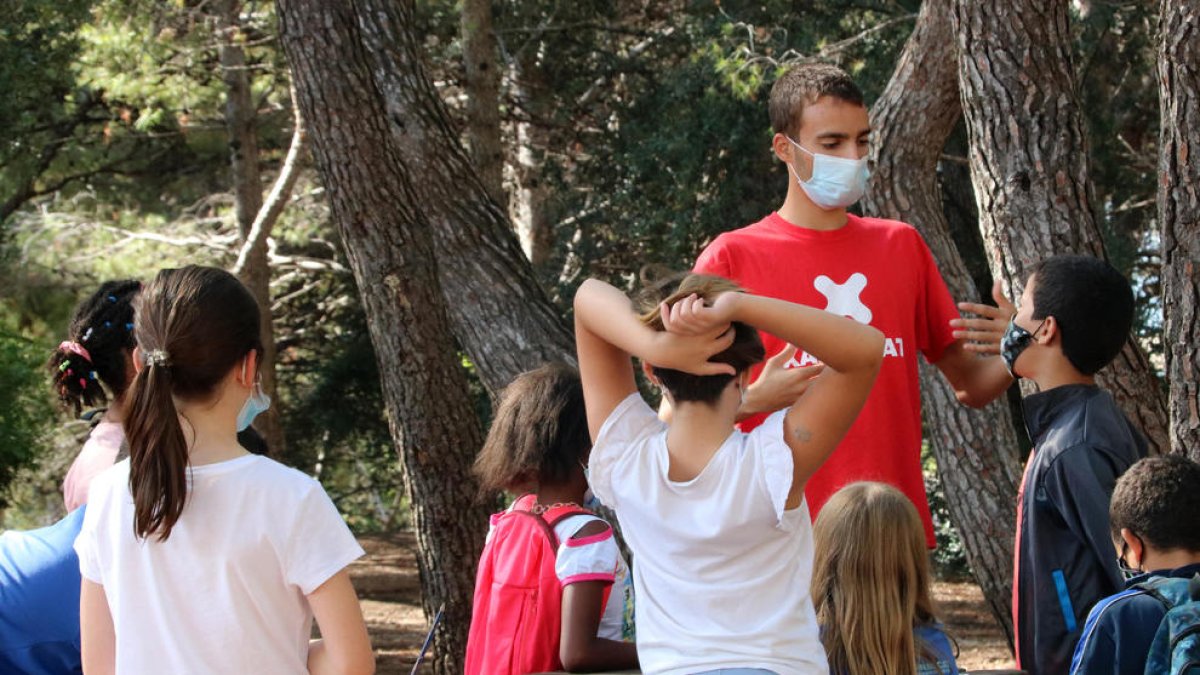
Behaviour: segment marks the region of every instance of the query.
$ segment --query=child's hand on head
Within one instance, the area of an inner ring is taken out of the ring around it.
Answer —
[[[684,335],[668,332],[656,332],[653,352],[647,360],[655,366],[703,376],[724,374],[733,375],[737,372],[729,364],[709,362],[711,357],[729,348],[735,339],[735,330],[726,323],[704,333],[693,335]]]
[[[710,305],[694,293],[669,306],[665,302],[661,304],[660,310],[665,332],[685,336],[695,336],[709,333],[719,328],[727,328],[732,320],[733,311],[738,293],[722,293]]]

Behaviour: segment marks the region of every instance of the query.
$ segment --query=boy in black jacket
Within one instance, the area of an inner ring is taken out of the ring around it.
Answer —
[[[1105,261],[1085,256],[1056,256],[1037,264],[1025,287],[1019,308],[1001,342],[1001,354],[1014,376],[1032,379],[1040,390],[1023,401],[1026,423],[1033,446],[1018,498],[1014,608],[1018,667],[1033,675],[1059,675],[1067,672],[1088,611],[1097,601],[1122,589],[1123,579],[1109,532],[1108,505],[1116,481],[1133,463],[1146,455],[1146,441],[1121,412],[1111,395],[1095,386],[1094,374],[1118,355],[1129,335],[1133,314],[1132,290],[1122,275]]]
[[[1169,578],[1190,579],[1200,573],[1200,465],[1182,456],[1171,455],[1141,460],[1120,478],[1114,491],[1110,508],[1111,533],[1124,567],[1142,573],[1126,582],[1126,590],[1104,599],[1089,613],[1082,638],[1075,652],[1071,674],[1143,675],[1152,641],[1168,609],[1162,598],[1144,588],[1147,582]]]

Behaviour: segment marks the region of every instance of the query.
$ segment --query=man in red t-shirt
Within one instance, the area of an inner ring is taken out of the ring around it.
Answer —
[[[928,544],[935,545],[920,463],[921,427],[917,353],[942,370],[964,404],[981,407],[1003,393],[1013,380],[997,355],[999,341],[1014,308],[996,291],[999,308],[968,303],[956,307],[922,238],[913,227],[900,222],[855,216],[845,209],[860,198],[866,185],[869,121],[862,94],[847,74],[830,65],[801,65],[783,74],[772,88],[769,109],[775,133],[772,144],[775,156],[786,164],[790,182],[783,206],[757,223],[718,236],[700,255],[693,270],[732,279],[755,294],[775,297],[831,311],[874,326],[885,334],[885,360],[868,401],[844,440],[805,487],[808,506],[814,519],[829,496],[845,485],[858,480],[877,480],[897,486],[913,501],[925,522]],[[755,383],[747,391],[746,412],[770,412],[768,401],[797,396],[820,368],[815,359],[764,333],[768,376],[760,379],[762,365],[753,372]],[[757,413],[743,421],[744,431],[758,425],[766,415]],[[960,319],[959,307],[980,316],[974,319]]]

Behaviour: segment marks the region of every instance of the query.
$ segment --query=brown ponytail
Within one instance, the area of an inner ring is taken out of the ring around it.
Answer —
[[[139,296],[134,331],[144,364],[133,382],[124,424],[130,450],[130,489],[135,505],[134,533],[142,539],[155,535],[164,542],[181,516],[187,499],[188,444],[174,401],[204,401],[210,399],[225,376],[251,350],[261,351],[258,307],[253,297],[237,279],[221,269],[190,266],[160,272]]]

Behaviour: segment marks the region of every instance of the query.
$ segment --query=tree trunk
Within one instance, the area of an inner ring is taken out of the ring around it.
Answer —
[[[218,49],[222,75],[226,88],[225,122],[229,140],[236,217],[242,242],[249,240],[256,216],[262,207],[262,185],[257,132],[257,110],[253,99],[249,74],[241,41],[240,0],[228,0],[220,6],[221,37]],[[285,451],[285,440],[276,392],[275,347],[270,291],[270,270],[265,246],[251,252],[239,277],[258,302],[261,316],[260,328],[263,350],[259,368],[263,389],[276,403],[255,421],[255,426],[262,432],[271,457],[282,457]]]
[[[418,540],[423,609],[429,620],[443,606],[446,613],[435,634],[434,669],[439,674],[461,673],[470,618],[474,571],[483,542],[489,510],[475,500],[477,487],[468,469],[483,439],[458,357],[439,283],[430,226],[420,210],[429,200],[406,179],[400,148],[390,130],[387,112],[371,73],[372,65],[353,3],[312,0],[279,0],[280,37],[291,66],[300,104],[311,133],[317,166],[362,297],[379,366],[390,426],[402,462]],[[483,190],[477,180],[458,189]],[[463,296],[458,303],[470,306],[475,299]]]
[[[937,168],[941,152],[960,115],[949,0],[926,0],[887,88],[872,109],[874,171],[863,208],[872,215],[910,222],[916,226],[930,247],[952,295],[961,300],[977,301],[979,294],[951,238],[938,184]],[[936,367],[921,362],[924,422],[936,459],[950,510],[966,549],[968,561],[999,624],[1012,646],[1011,616],[1013,540],[1018,483],[1017,438],[1006,400],[1000,400],[979,411],[962,406]]]
[[[955,0],[953,16],[960,51],[958,61],[960,87],[970,143],[969,158],[985,243],[994,275],[1002,281],[1011,298],[1019,297],[1032,264],[1053,254],[1072,253],[1106,256],[1093,202],[1093,191],[1088,172],[1089,150],[1070,60],[1071,39],[1066,0]],[[1153,451],[1167,451],[1167,411],[1161,385],[1141,347],[1131,339],[1117,359],[1097,376],[1101,384],[1112,393],[1131,420],[1146,433]]]
[[[466,133],[475,169],[492,199],[503,209],[507,209],[507,200],[503,185],[504,155],[500,122],[500,74],[497,42],[493,27],[492,0],[463,0],[461,16],[461,30],[465,76],[464,84],[467,96],[466,117]]]
[[[1200,462],[1200,283],[1200,4],[1193,0],[1162,0],[1159,29],[1160,45],[1158,64],[1161,114],[1160,121],[1158,215],[1162,230],[1162,266],[1166,376],[1169,383],[1170,435],[1173,452],[1187,454]]]
[[[530,48],[517,54],[513,64],[514,93],[526,118],[516,122],[517,144],[515,167],[517,183],[516,197],[511,214],[522,247],[535,270],[547,262],[553,250],[554,240],[554,226],[547,211],[548,189],[543,177],[545,150],[550,143],[546,129],[537,123],[536,119],[548,114],[547,85],[541,63],[541,50]]]
[[[358,0],[357,5],[363,42],[373,65],[374,82],[386,102],[392,135],[399,149],[400,169],[422,198],[422,210],[432,226],[440,281],[457,337],[473,361],[486,388],[495,393],[520,373],[550,360],[574,362],[574,345],[569,331],[537,280],[519,245],[504,211],[490,198],[459,143],[447,111],[424,68],[421,45],[415,32],[413,0]]]

